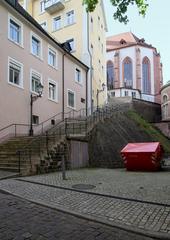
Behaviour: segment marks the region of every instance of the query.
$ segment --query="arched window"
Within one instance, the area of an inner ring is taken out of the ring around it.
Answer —
[[[108,90],[112,90],[114,87],[114,66],[112,61],[108,61],[107,64],[107,84]]]
[[[167,95],[163,95],[163,103],[165,103],[169,100],[168,99]]]
[[[142,64],[142,72],[143,88],[143,93],[147,94],[151,94],[151,83],[150,68],[150,62],[148,58],[146,57],[144,57]]]
[[[128,88],[132,88],[133,86],[133,80],[132,65],[132,60],[128,57],[126,57],[123,62],[123,74],[124,86]]]

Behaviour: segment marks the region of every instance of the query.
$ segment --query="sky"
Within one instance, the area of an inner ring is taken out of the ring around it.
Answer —
[[[110,36],[115,35],[121,33],[130,31],[140,38],[144,38],[147,44],[151,44],[158,49],[157,50],[161,55],[161,61],[163,65],[163,79],[164,85],[170,78],[170,0],[148,0],[149,8],[148,6],[147,12],[145,17],[140,16],[137,9],[134,5],[129,7],[128,12],[129,23],[126,25],[117,21],[113,20],[113,13],[114,9],[109,0],[104,0],[106,14],[108,30],[106,36]]]

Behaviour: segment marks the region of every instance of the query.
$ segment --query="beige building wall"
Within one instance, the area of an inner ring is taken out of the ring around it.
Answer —
[[[65,52],[52,41],[16,11],[6,3],[4,1],[0,3],[0,83],[0,129],[14,123],[21,124],[30,124],[30,105],[31,83],[31,69],[37,72],[41,75],[42,83],[44,87],[42,97],[36,100],[33,105],[33,115],[39,116],[39,122],[42,122],[58,113],[62,113],[63,103],[63,74],[63,55],[66,54],[64,57],[64,98],[65,102],[64,107],[64,111],[67,112],[73,110],[72,108],[68,107],[68,100],[67,91],[68,89],[75,93],[75,110],[79,110],[86,107],[86,103],[81,102],[81,98],[86,99],[86,76],[87,68],[77,60]],[[22,65],[22,74],[21,78],[23,83],[22,86],[18,86],[9,82],[9,70],[8,63],[10,58],[18,62]],[[22,25],[23,39],[23,44],[19,45],[9,39],[8,29],[9,31],[9,18],[12,18]],[[38,58],[31,53],[31,34],[33,33],[41,39],[42,47],[42,57]],[[49,46],[57,52],[57,67],[55,68],[48,65],[48,50]],[[57,92],[57,98],[55,101],[49,99],[49,80],[52,80],[56,84]],[[77,83],[75,80],[75,72],[77,67],[81,72],[81,83]]]
[[[57,10],[52,13],[45,11],[41,12],[41,5],[42,1],[38,0],[18,0],[36,20],[41,24],[46,22],[46,30],[58,41],[62,43],[68,40],[73,38],[75,42],[75,49],[71,52],[73,54],[90,67],[88,79],[88,95],[92,98],[94,105],[96,105],[97,89],[101,91],[102,84],[106,84],[106,72],[105,68],[106,62],[105,58],[106,48],[105,33],[107,29],[103,3],[104,1],[100,0],[94,12],[88,14],[86,11],[86,7],[82,5],[82,1],[73,0],[61,1],[65,7],[61,10]],[[69,25],[66,24],[66,15],[70,10],[74,10],[74,23]],[[54,30],[53,25],[53,20],[57,17],[61,17],[61,25],[58,30]],[[99,93],[99,104],[103,104],[106,100],[107,96],[106,91]],[[90,97],[89,99],[90,103],[91,101]]]

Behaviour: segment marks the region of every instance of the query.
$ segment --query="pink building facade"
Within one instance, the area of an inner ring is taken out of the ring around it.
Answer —
[[[153,46],[146,43],[144,39],[140,39],[136,37],[133,33],[127,32],[107,38],[107,81],[108,93],[110,97],[118,97],[131,96],[140,99],[153,102],[160,103],[161,99],[160,90],[163,82],[162,75],[162,65],[160,61],[160,55],[157,51]]]
[[[31,117],[30,108],[30,96],[38,96],[38,87],[43,84],[43,89],[42,98],[38,97],[33,103],[33,110],[32,114],[33,120],[33,124],[37,125],[49,119],[54,120],[59,119],[63,117],[67,117],[66,113],[72,111],[78,111],[81,109],[86,109],[87,103],[87,77],[88,67],[72,55],[43,30],[35,20],[25,12],[23,8],[13,1],[6,1],[2,0],[0,3],[0,129],[7,127],[9,132],[8,126],[14,124],[22,124],[19,131],[27,131],[29,127]],[[2,135],[7,134],[3,131],[0,131]],[[54,114],[58,116],[53,119]]]

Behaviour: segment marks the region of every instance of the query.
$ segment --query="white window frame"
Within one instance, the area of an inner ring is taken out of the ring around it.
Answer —
[[[42,60],[42,39],[36,34],[32,32],[31,31],[30,38],[30,50],[32,55]],[[33,53],[32,49],[33,51],[32,46],[32,39],[33,37],[40,42],[40,46],[39,53],[38,55],[34,53]]]
[[[39,95],[38,92],[33,91],[32,88],[32,78],[33,74],[38,75],[36,76],[40,77],[40,82],[43,86],[42,78],[42,74],[37,71],[33,69],[31,69],[30,72],[30,92],[36,94],[34,95]]]
[[[66,13],[65,26],[69,26],[75,24],[75,10],[71,9],[73,10],[71,10]],[[71,17],[67,15],[72,12],[73,12],[72,16]],[[71,18],[71,22],[70,20]]]
[[[44,21],[40,23],[40,24],[42,28],[47,31],[48,27],[47,29],[47,24],[47,20]],[[43,23],[44,24],[46,25],[45,27],[42,27]]]
[[[62,16],[60,15],[55,17],[51,20],[54,21],[52,23],[52,27],[53,31],[57,31],[61,29],[62,27]],[[56,19],[59,18],[60,19],[59,26],[58,28],[55,28],[55,24],[53,23],[55,23],[55,19]]]
[[[40,3],[40,14],[43,14],[45,11],[45,0],[41,0]],[[41,7],[41,4],[44,3],[44,9],[42,11]]]
[[[75,82],[81,85],[82,85],[82,72],[77,66],[75,69]],[[77,75],[78,77],[77,73],[79,72],[79,74],[80,80],[78,81]]]
[[[72,89],[67,89],[67,107],[75,110],[76,108],[76,96],[75,91],[71,90]],[[69,99],[68,95],[69,97],[69,92],[74,94],[74,107],[70,106],[69,103]]]
[[[49,78],[48,81],[48,99],[51,101],[58,103],[58,91],[59,93],[58,88],[58,82],[55,81]],[[50,99],[50,94],[49,87],[50,83],[54,85],[55,85],[55,99],[51,98]]]
[[[20,88],[23,88],[23,64],[16,60],[16,59],[9,57],[8,58],[8,76],[7,74],[8,78],[8,83],[13,86]],[[10,63],[14,63],[14,64],[19,66],[20,68],[20,75],[19,84],[15,84],[15,83],[9,81],[10,73],[9,74],[10,68]]]
[[[8,39],[17,45],[23,47],[23,25],[19,20],[12,16],[13,15],[8,14]],[[20,27],[20,39],[19,43],[13,39],[11,38],[10,33],[10,20],[11,20],[15,23]]]
[[[58,65],[58,57],[57,52],[54,48],[49,45],[48,48],[48,65],[56,69],[57,69]],[[55,54],[55,64],[54,65],[50,64],[49,59],[49,53],[51,52]]]

